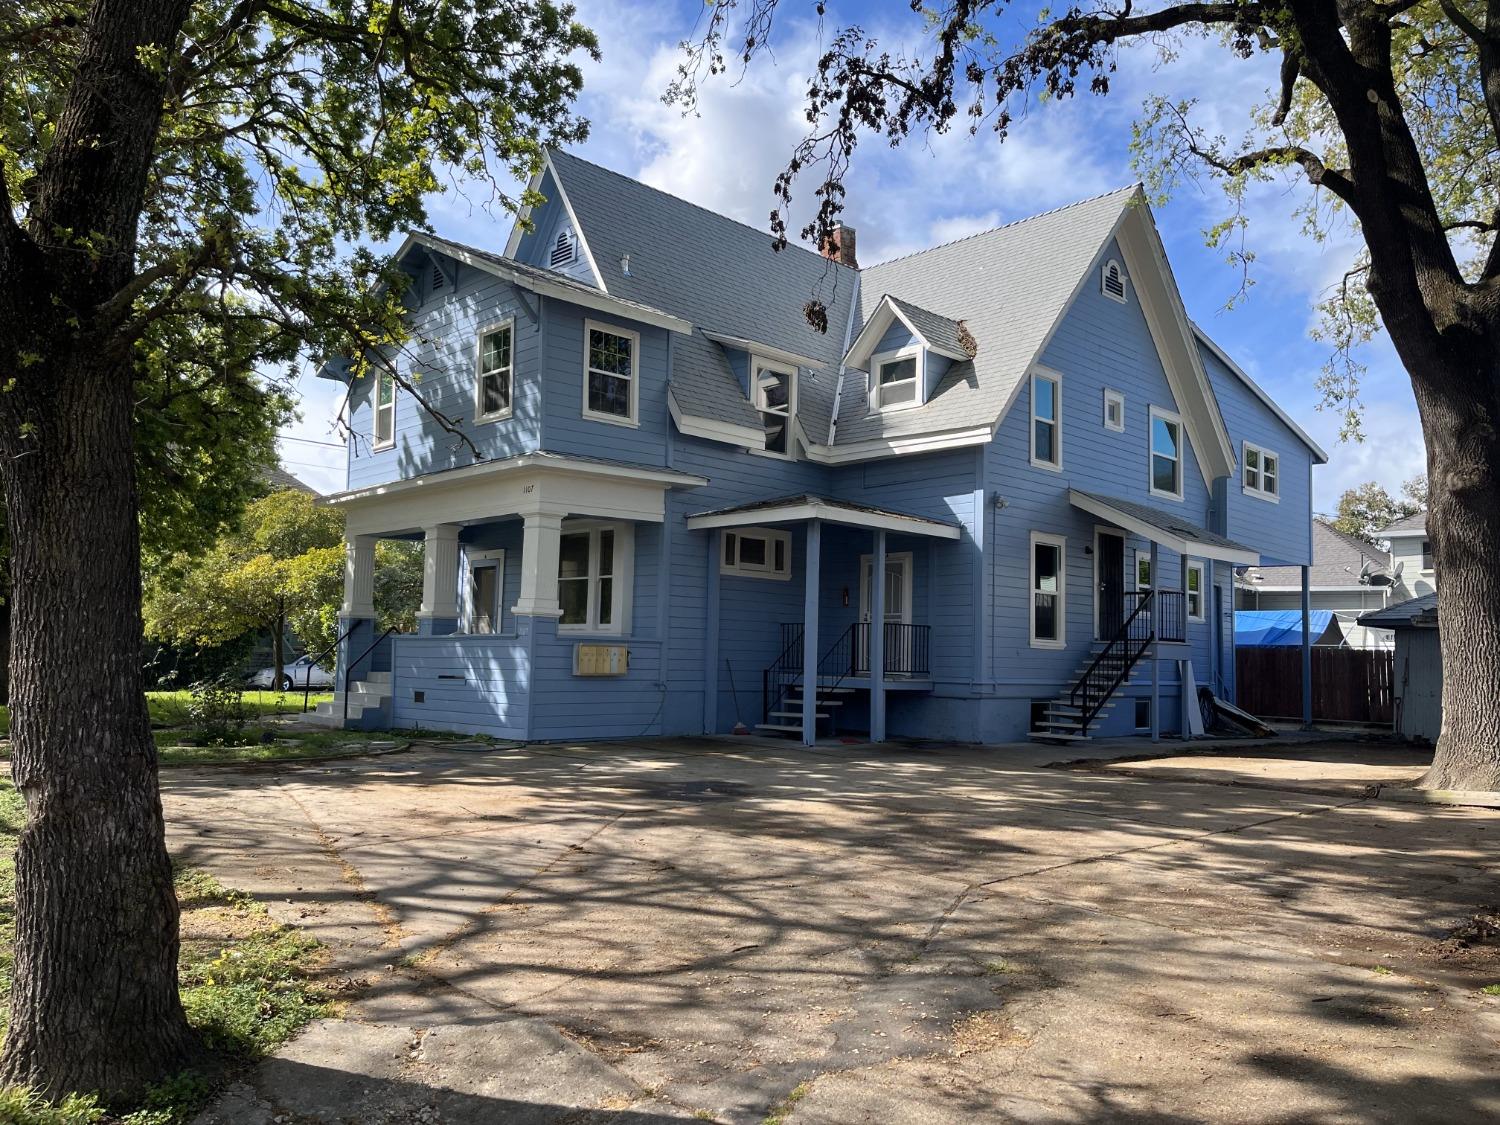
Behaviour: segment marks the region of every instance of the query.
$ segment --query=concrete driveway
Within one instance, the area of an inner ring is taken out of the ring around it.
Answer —
[[[1500,1000],[1478,990],[1500,980],[1500,952],[1484,921],[1500,922],[1496,848],[1500,814],[1132,775],[1038,768],[1045,755],[974,749],[798,748],[772,742],[697,740],[473,752],[431,745],[389,757],[293,768],[163,774],[174,854],[255,895],[326,942],[351,997],[345,1020],[318,1024],[202,1118],[204,1122],[608,1122],[625,1125],[697,1119],[760,1123],[1091,1122],[1480,1122],[1500,1117]]]

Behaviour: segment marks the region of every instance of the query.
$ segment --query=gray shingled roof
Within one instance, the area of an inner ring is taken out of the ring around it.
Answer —
[[[763,500],[692,514],[691,518],[731,515],[752,515],[758,512],[785,507],[814,504],[827,509],[836,509],[856,513],[893,517],[941,527],[956,528],[957,524],[907,512],[864,504],[817,494],[803,493]]]
[[[1129,500],[1081,490],[1074,491],[1100,504],[1106,505],[1160,530],[1175,539],[1199,543],[1206,546],[1256,553],[1254,549],[1217,534],[1178,516],[1174,513]]]
[[[953,321],[963,320],[980,345],[974,360],[956,363],[922,407],[870,414],[865,379],[846,376],[840,407],[837,444],[967,428],[997,422],[1025,378],[1029,366],[1079,284],[1115,230],[1125,210],[1140,195],[1138,187],[1129,187],[863,270],[861,295],[862,317],[869,317],[886,293]]]
[[[1368,627],[1387,628],[1395,628],[1412,625],[1417,619],[1436,613],[1438,592],[1434,591],[1402,602],[1363,614],[1358,619],[1358,624]]]
[[[314,497],[318,497],[322,495],[319,491],[302,481],[294,475],[278,465],[268,468],[263,474],[263,478],[267,486],[274,491],[295,490]]]
[[[794,244],[776,253],[770,235],[563,152],[552,151],[551,160],[608,294],[668,310],[691,321],[697,329],[740,337],[819,360],[821,366],[799,384],[799,417],[811,440],[823,441],[858,273]],[[722,349],[697,331],[674,342],[673,393],[679,408],[692,416],[757,428],[762,424],[731,371]],[[828,308],[828,332],[819,334],[807,324],[802,306],[816,295]],[[629,275],[622,269],[621,258],[629,255]]]
[[[956,358],[968,355],[969,351],[964,342],[960,322],[929,311],[893,295],[888,295],[891,302],[930,345],[938,350],[950,353]]]
[[[1425,532],[1427,512],[1423,511],[1403,518],[1375,533],[1385,537],[1392,534],[1409,533],[1413,534]]]
[[[1312,558],[1309,579],[1312,588],[1358,585],[1366,564],[1375,572],[1388,572],[1391,561],[1388,553],[1369,543],[1344,534],[1320,520],[1313,521]],[[1240,580],[1244,585],[1259,587],[1301,587],[1301,572],[1298,566],[1250,567]]]

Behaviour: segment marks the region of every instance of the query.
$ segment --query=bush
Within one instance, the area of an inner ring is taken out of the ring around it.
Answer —
[[[196,735],[207,744],[227,745],[236,743],[242,738],[247,719],[240,687],[226,678],[197,684],[193,688],[187,710],[188,723]]]

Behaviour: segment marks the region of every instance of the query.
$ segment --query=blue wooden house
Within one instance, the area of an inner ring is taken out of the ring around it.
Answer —
[[[774,253],[766,234],[564,153],[552,152],[534,186],[546,200],[499,246],[479,248],[416,232],[401,247],[413,341],[389,360],[463,435],[451,433],[389,375],[353,380],[349,393],[348,489],[328,499],[347,516],[348,551],[341,665],[348,687],[325,712],[350,726],[457,730],[525,740],[595,739],[758,730],[810,741],[832,731],[984,742],[1179,730],[1186,685],[1233,697],[1233,567],[1310,562],[1312,469],[1325,455],[1186,315],[1147,202],[1131,187],[876,266],[857,266],[854,230],[842,228],[825,256],[794,246]],[[376,635],[372,605],[375,544],[382,537],[424,540],[427,567],[418,633]],[[803,309],[814,298],[826,309],[826,329],[814,330]]]

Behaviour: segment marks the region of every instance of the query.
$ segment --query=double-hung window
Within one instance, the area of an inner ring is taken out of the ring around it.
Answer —
[[[919,400],[918,382],[920,371],[920,357],[915,354],[876,357],[873,402],[876,410],[917,404]]]
[[[1200,562],[1189,562],[1186,574],[1186,602],[1188,620],[1195,622],[1205,621],[1204,598],[1204,565]]]
[[[789,458],[793,453],[791,430],[795,411],[796,375],[794,370],[757,361],[753,373],[754,404],[761,417],[766,435],[765,452]]]
[[[479,423],[510,417],[513,385],[513,324],[508,321],[480,332],[478,370],[476,385],[475,419]]]
[[[377,374],[373,423],[373,445],[375,449],[389,448],[395,444],[395,425],[396,387],[394,374],[388,371],[381,371]]]
[[[1243,491],[1259,498],[1274,501],[1279,500],[1279,456],[1275,453],[1245,441],[1243,448]]]
[[[630,524],[598,524],[574,528],[565,527],[560,537],[558,594],[562,613],[558,629],[565,632],[622,633],[627,619],[633,545]]]
[[[1030,642],[1033,648],[1064,648],[1066,643],[1066,541],[1064,537],[1037,532],[1031,534],[1030,597]]]
[[[1060,376],[1051,372],[1038,371],[1033,373],[1031,381],[1031,465],[1055,469],[1061,468],[1061,400]]]
[[[585,368],[583,414],[587,418],[619,424],[636,425],[638,394],[639,335],[634,332],[589,321],[585,323]]]
[[[1181,500],[1183,495],[1182,423],[1178,416],[1152,407],[1150,414],[1150,450],[1149,483],[1151,495]]]

